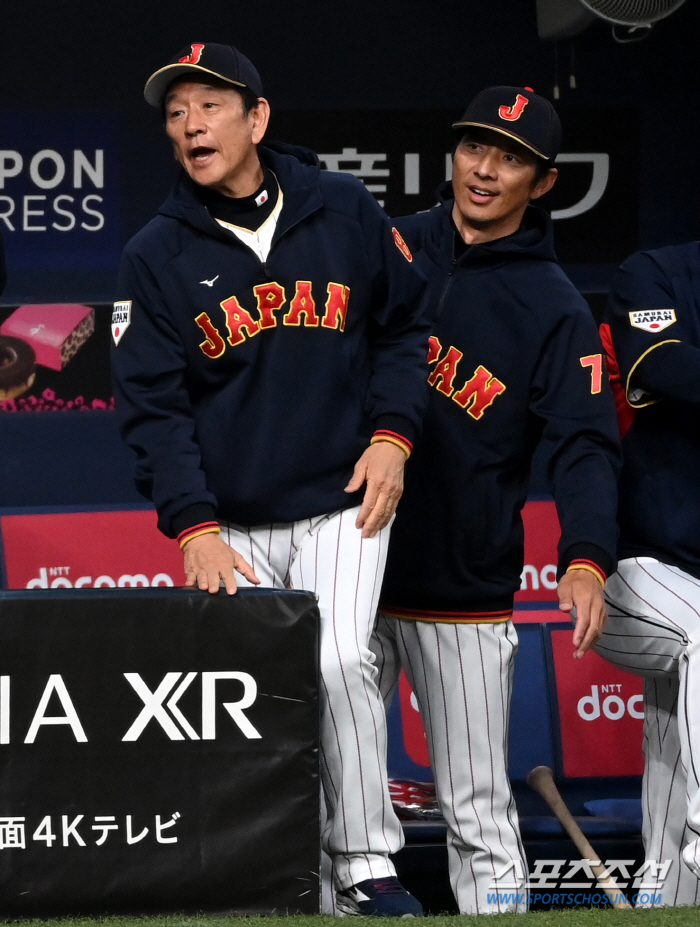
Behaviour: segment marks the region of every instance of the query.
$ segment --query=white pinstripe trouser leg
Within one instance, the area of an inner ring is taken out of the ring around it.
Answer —
[[[645,704],[644,739],[645,769],[643,781],[643,835],[646,858],[659,863],[671,859],[671,866],[661,892],[664,905],[691,905],[700,903],[700,652],[700,581],[678,569],[649,557],[624,559],[606,585],[608,617],[604,633],[596,648],[600,655],[624,669],[645,676],[644,694]]]
[[[400,663],[404,668],[418,702],[425,729],[438,800],[448,826],[448,854],[451,885],[461,913],[472,914],[525,910],[525,904],[488,900],[498,889],[488,889],[495,873],[516,859],[527,873],[527,866],[518,828],[517,813],[507,773],[508,719],[517,636],[512,622],[479,625],[447,624],[393,619],[380,614],[373,643],[380,672],[380,689],[387,700],[395,687]]]
[[[374,539],[363,539],[355,524],[358,507],[298,522],[246,528],[222,523],[222,538],[249,560],[264,587],[305,589],[317,593],[321,620],[320,634],[321,708],[321,776],[328,813],[322,847],[332,856],[337,887],[346,888],[366,879],[395,875],[395,868],[387,856],[403,846],[403,832],[389,800],[386,766],[386,717],[376,681],[377,672],[369,646],[384,569],[390,529],[385,527]],[[240,585],[250,585],[238,575]]]

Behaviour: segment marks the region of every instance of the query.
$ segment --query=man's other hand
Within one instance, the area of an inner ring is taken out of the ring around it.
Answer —
[[[602,586],[596,577],[590,571],[578,569],[563,574],[557,588],[560,610],[569,612],[576,608],[576,623],[573,636],[573,643],[575,648],[574,659],[581,659],[585,653],[601,636],[607,615]]]
[[[348,493],[357,491],[366,483],[365,496],[356,521],[356,527],[362,530],[362,538],[372,538],[390,522],[403,491],[403,472],[407,456],[401,448],[388,441],[378,441],[366,449],[355,466],[353,476],[345,489]]]

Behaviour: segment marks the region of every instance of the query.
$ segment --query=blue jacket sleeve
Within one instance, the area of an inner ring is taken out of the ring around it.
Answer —
[[[172,326],[153,272],[138,255],[127,250],[123,255],[118,284],[118,300],[129,304],[130,322],[116,345],[112,343],[112,367],[116,408],[122,437],[135,452],[137,459],[135,477],[138,490],[154,503],[159,513],[159,528],[171,538],[188,525],[173,526],[173,518],[188,508],[194,512],[192,524],[214,518],[217,500],[208,490],[195,437],[194,421],[185,381],[186,358],[180,340]],[[153,439],[157,429],[158,441]]]
[[[618,428],[614,404],[603,362],[602,345],[591,313],[581,297],[563,281],[548,297],[560,302],[563,312],[553,315],[554,323],[545,334],[543,347],[533,382],[530,408],[543,422],[543,438],[548,456],[548,471],[562,531],[559,546],[559,574],[563,573],[573,559],[584,558],[594,560],[607,576],[614,570],[617,544],[617,481],[621,463]]]
[[[415,264],[409,248],[370,194],[363,190],[361,203],[363,232],[373,279],[373,308],[369,332],[373,368],[369,400],[370,416],[376,429],[397,431],[411,443],[419,430],[427,402],[427,360],[430,326],[426,319],[427,281]]]

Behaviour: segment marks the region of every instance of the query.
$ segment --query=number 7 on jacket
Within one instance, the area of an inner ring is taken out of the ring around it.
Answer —
[[[582,367],[591,367],[591,393],[596,394],[601,392],[602,384],[602,354],[597,354],[585,356],[580,358],[580,363]]]

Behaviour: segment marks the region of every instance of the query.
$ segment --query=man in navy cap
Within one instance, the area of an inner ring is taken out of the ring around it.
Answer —
[[[222,584],[231,595],[239,584],[311,590],[317,594],[320,614],[321,772],[329,815],[322,842],[333,859],[339,906],[346,912],[376,916],[414,916],[422,907],[398,882],[389,855],[402,846],[402,832],[387,791],[385,719],[369,645],[394,509],[401,494],[404,467],[424,408],[428,326],[420,311],[425,285],[400,237],[365,187],[352,176],[320,172],[317,156],[305,149],[262,142],[270,112],[256,68],[236,48],[212,43],[193,43],[147,80],[145,99],[160,111],[182,175],[157,217],[126,245],[113,321],[115,393],[123,436],[137,453],[136,485],[156,505],[161,530],[182,546],[187,583],[216,594]]]
[[[572,654],[579,659],[600,636],[605,616],[603,585],[614,567],[618,437],[616,419],[595,324],[587,305],[555,262],[550,218],[533,203],[554,185],[561,129],[552,105],[529,88],[493,87],[479,93],[455,128],[453,179],[439,191],[439,204],[429,211],[395,222],[431,286],[430,399],[422,435],[416,446],[391,541],[375,641],[383,690],[388,698],[402,664],[417,698],[426,731],[440,807],[447,821],[450,878],[461,913],[474,914],[526,909],[526,866],[507,769],[508,714],[517,637],[512,621],[514,593],[520,588],[524,554],[521,510],[527,496],[531,459],[540,440],[546,441],[551,483],[561,524],[558,595],[561,609],[576,615]]]

